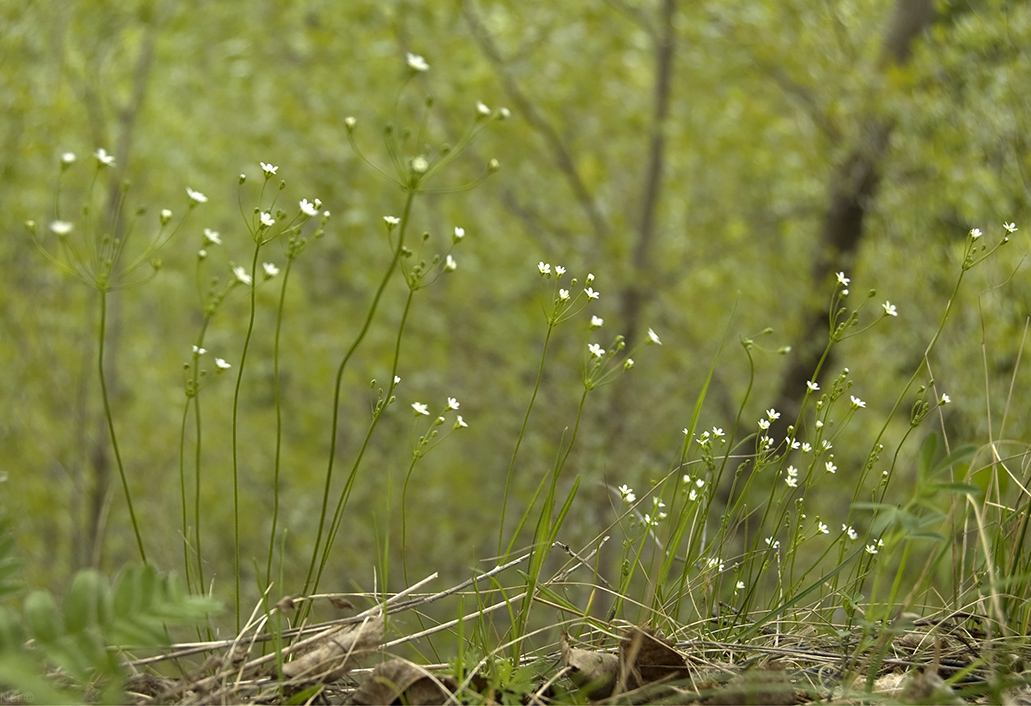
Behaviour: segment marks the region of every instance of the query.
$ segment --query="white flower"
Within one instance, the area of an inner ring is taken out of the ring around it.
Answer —
[[[445,260],[444,271],[449,272],[453,271],[457,269],[457,263],[455,259],[452,255],[448,254]]]
[[[463,419],[462,415],[456,415],[456,420],[454,425],[454,429],[467,428],[468,424]]]
[[[565,289],[559,289],[559,294],[558,292],[559,299],[563,301],[567,301],[570,297],[569,290]]]
[[[736,589],[739,590],[744,590],[746,586],[746,584],[742,581],[738,581],[736,584]]]
[[[560,278],[564,275],[566,271],[565,267],[560,265],[556,265],[554,269],[556,276]]]
[[[408,67],[417,72],[424,72],[428,71],[430,67],[429,65],[422,56],[410,53],[406,53],[406,63]]]
[[[865,548],[866,552],[871,555],[875,555],[879,552],[875,544],[868,544]]]
[[[1003,227],[1007,232],[1011,234],[1017,231],[1018,229],[1013,222],[1008,223],[1003,223]]]
[[[453,240],[456,242],[461,240],[465,237],[465,232],[464,228],[458,227],[456,226],[454,229]]]
[[[549,275],[551,271],[551,265],[542,261],[539,261],[538,268],[541,275]]]
[[[425,157],[420,155],[412,159],[411,164],[412,171],[417,174],[424,174],[429,168],[429,162]]]
[[[159,218],[162,225],[166,225],[172,218],[172,214],[171,210],[167,209],[162,209],[159,215]]]
[[[662,345],[661,341],[659,337],[652,328],[649,328],[647,332],[650,342],[651,342],[657,345]]]
[[[600,295],[591,287],[587,287],[584,292],[589,299],[598,299]]]
[[[196,204],[205,203],[209,200],[204,194],[189,187],[186,188],[189,200]]]
[[[228,362],[221,358],[215,357],[215,363],[217,368],[219,372],[230,369],[232,366]]]
[[[812,380],[806,382],[807,388],[811,391],[816,391],[820,389],[819,384]]]
[[[280,272],[279,268],[272,263],[263,263],[264,277],[266,279],[270,279],[276,276]]]
[[[812,451],[812,446],[807,442],[803,442],[801,446],[801,451],[804,453],[808,453]]]
[[[770,426],[770,421],[766,419],[761,419],[758,421],[758,425],[761,430],[768,430]]]
[[[411,406],[416,414],[417,415],[429,415],[428,407],[426,404],[418,402],[413,402]]]
[[[602,318],[597,316],[592,316],[590,327],[593,329],[598,328],[602,326],[604,322]]]
[[[823,428],[824,424],[822,420],[816,420],[815,425],[817,429]]]
[[[357,120],[352,116],[347,116],[344,120],[345,127],[348,131],[352,131],[356,128]]]
[[[941,405],[946,405],[950,403],[952,398],[947,394],[943,393],[940,398],[938,404]]]
[[[713,427],[713,436],[718,437],[723,437],[725,432],[721,429],[723,428]]]
[[[890,316],[897,317],[897,311],[896,306],[890,303],[890,301],[886,301],[882,306],[885,312],[885,315]]]
[[[855,396],[850,396],[852,408],[865,408],[866,404],[863,400]]]
[[[50,230],[60,236],[66,235],[72,232],[74,225],[70,222],[58,220],[50,222]]]
[[[585,279],[586,283],[589,284],[593,283],[595,277],[592,273],[588,273],[588,274]]]
[[[769,420],[772,421],[779,419],[781,415],[774,409],[770,409],[766,411],[766,413]]]
[[[595,357],[600,359],[605,354],[605,350],[601,348],[599,344],[595,343],[591,343],[588,347],[591,355]]]
[[[216,245],[221,245],[222,243],[219,232],[212,230],[206,227],[203,232],[206,243]]]
[[[397,375],[395,375],[393,379],[394,383],[395,386],[399,384],[401,381],[401,377]]]
[[[820,445],[822,450],[827,451],[825,450],[829,450],[834,447],[832,445],[827,439],[823,439]]]
[[[858,535],[855,530],[850,526],[843,524],[842,527],[842,531],[846,533],[850,540],[856,540]]]
[[[779,540],[774,540],[773,537],[769,537],[765,539],[767,545],[774,549],[779,549],[780,545]]]
[[[260,161],[260,165],[266,178],[270,177],[276,174],[278,167],[269,163],[261,162]]]
[[[105,148],[98,148],[94,154],[95,157],[101,165],[111,167],[115,166],[114,157],[106,152]]]
[[[476,110],[479,115],[485,117],[489,116],[491,112],[490,108],[483,103],[478,101],[476,104]]]
[[[627,485],[623,484],[624,485],[619,486],[618,490],[622,498],[627,504],[631,504],[636,501],[636,496],[633,490]]]
[[[207,352],[204,348],[193,345],[192,348],[194,354],[198,356],[205,354]]]
[[[825,534],[829,534],[829,527],[824,523],[822,521],[818,521],[818,532]]]
[[[629,370],[633,368],[635,364],[635,362],[632,358],[628,358],[624,361],[623,366],[624,370]]]
[[[836,275],[838,283],[842,286],[848,286],[850,282],[850,278],[846,277],[844,272],[837,272]]]
[[[318,207],[314,204],[310,202],[306,199],[302,199],[299,203],[300,210],[307,216],[312,217],[318,215]]]
[[[837,469],[836,465],[834,464],[832,460],[828,460],[825,464],[826,471],[832,474],[835,474]]]
[[[447,399],[447,409],[451,410],[455,410],[459,409],[460,403],[455,399],[457,398],[449,397]]]
[[[383,219],[389,228],[390,227],[397,226],[400,222],[400,218],[393,216],[384,216]]]
[[[234,266],[232,270],[235,277],[236,277],[237,281],[245,285],[249,285],[252,283],[252,279],[243,266]]]
[[[77,157],[74,153],[69,151],[62,154],[61,159],[62,164],[66,165],[70,165],[76,161]]]
[[[972,228],[969,232],[970,237],[975,240],[981,237],[983,232],[978,228]]]

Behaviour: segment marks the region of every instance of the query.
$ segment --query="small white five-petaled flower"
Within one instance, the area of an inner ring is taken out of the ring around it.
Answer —
[[[424,72],[429,70],[430,66],[421,55],[417,55],[412,53],[406,53],[406,63],[408,67],[417,72]]]
[[[252,283],[252,279],[243,266],[234,266],[232,271],[237,281],[245,285],[249,285]]]
[[[207,197],[204,194],[189,187],[185,187],[190,201],[197,204],[204,203],[208,201]]]
[[[299,203],[300,210],[307,216],[312,217],[318,215],[318,208],[316,204],[310,202],[306,199],[302,199]]]
[[[98,148],[94,154],[95,157],[101,165],[111,167],[115,166],[114,157],[108,153],[104,148]]]
[[[836,276],[838,283],[842,286],[848,286],[850,282],[850,278],[846,277],[844,272],[837,272]]]
[[[1008,223],[1003,223],[1003,227],[1007,232],[1011,234],[1017,231],[1018,229],[1012,221]]]
[[[444,271],[451,272],[457,269],[457,263],[455,259],[452,255],[448,254],[445,259]]]
[[[852,407],[857,408],[865,408],[866,404],[863,400],[855,396],[850,395],[851,403]]]
[[[411,405],[416,415],[429,415],[428,407],[425,403],[415,402]]]
[[[897,317],[897,311],[896,306],[890,303],[890,301],[886,301],[882,306],[885,312],[885,315],[890,316]]]
[[[600,295],[591,287],[587,287],[584,292],[589,299],[598,299]]]
[[[270,279],[276,276],[280,271],[278,267],[272,263],[267,263],[267,262],[262,265],[264,271],[264,275],[265,279]]]
[[[591,343],[588,347],[591,355],[595,357],[600,359],[605,354],[605,350],[601,348],[599,344],[595,343]]]
[[[460,408],[460,403],[453,397],[447,397],[447,408],[451,410],[456,410]]]
[[[276,174],[278,167],[269,163],[261,162],[260,161],[260,165],[266,178],[270,177]]]
[[[633,490],[627,485],[623,484],[624,485],[619,486],[618,490],[622,498],[627,504],[631,504],[636,501],[636,496]]]
[[[541,275],[546,275],[550,274],[551,270],[551,265],[542,261],[540,261],[538,265],[538,269]]]
[[[217,368],[219,372],[230,369],[232,366],[228,362],[221,358],[215,358],[215,363]]]
[[[214,245],[221,245],[222,243],[219,232],[212,230],[206,227],[203,232],[206,243]]]
[[[262,226],[267,228],[272,226],[275,222],[275,220],[272,216],[270,212],[265,211],[260,213],[260,222]]]
[[[662,345],[661,341],[659,337],[652,328],[648,328],[647,334],[651,343],[658,345]]]

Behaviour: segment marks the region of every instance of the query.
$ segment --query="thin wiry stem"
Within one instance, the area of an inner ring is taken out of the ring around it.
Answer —
[[[142,561],[146,563],[147,559],[132,500],[131,494],[117,440],[109,398],[104,362],[107,310],[107,290],[100,289],[100,315],[98,369],[104,410],[113,450],[129,512],[133,529]]]
[[[404,245],[404,238],[416,192],[413,188],[408,192],[400,224],[398,240],[391,260],[377,288],[361,328],[339,364],[334,386],[332,418],[330,428],[330,445],[318,528],[304,587],[304,594],[308,593],[311,586],[325,528],[331,484],[335,461],[340,410],[340,400],[343,375],[347,365],[366,335],[374,318],[384,291],[400,260]],[[329,539],[323,557],[328,557]]]

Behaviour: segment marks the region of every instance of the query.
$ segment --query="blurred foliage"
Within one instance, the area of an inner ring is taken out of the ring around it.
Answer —
[[[424,3],[379,1],[221,2],[0,3],[0,94],[6,119],[0,126],[0,205],[8,235],[0,244],[0,343],[4,496],[13,508],[28,581],[53,586],[81,567],[117,568],[135,556],[122,496],[102,488],[103,547],[87,546],[95,450],[106,442],[95,382],[96,301],[88,291],[50,267],[36,252],[21,223],[52,220],[60,154],[71,149],[84,163],[98,146],[113,153],[135,204],[182,211],[186,185],[210,197],[163,255],[164,267],[154,281],[117,297],[118,328],[112,332],[115,417],[151,560],[168,568],[182,561],[178,498],[178,430],[183,407],[182,372],[202,316],[193,270],[204,227],[222,232],[225,263],[250,257],[240,214],[254,203],[260,160],[276,164],[291,193],[320,198],[333,215],[326,236],[296,263],[283,334],[284,450],[282,492],[286,576],[302,575],[317,522],[329,429],[333,370],[365,311],[375,279],[389,257],[380,219],[400,209],[404,195],[361,163],[347,144],[343,117],[358,119],[356,138],[371,159],[387,164],[380,134],[387,122],[415,130],[432,94],[427,130],[431,142],[455,142],[475,116],[475,101],[512,108],[512,119],[486,131],[449,176],[456,184],[475,178],[491,157],[503,167],[478,189],[417,201],[413,226],[442,238],[464,226],[456,273],[418,295],[401,357],[400,406],[385,420],[363,464],[324,586],[372,585],[378,540],[399,538],[400,485],[411,455],[408,404],[457,398],[469,427],[418,464],[409,518],[409,574],[461,575],[493,553],[505,474],[536,370],[545,327],[538,300],[538,261],[564,264],[579,280],[592,271],[602,297],[583,318],[559,328],[515,477],[524,503],[553,460],[564,428],[574,419],[590,312],[605,318],[605,340],[624,328],[616,293],[643,284],[642,322],[663,338],[620,383],[593,393],[564,487],[578,474],[584,487],[567,524],[571,546],[605,531],[615,499],[602,483],[646,485],[675,464],[696,395],[729,322],[729,335],[700,426],[731,425],[747,385],[748,362],[735,341],[772,327],[743,420],[756,420],[777,388],[781,346],[792,345],[806,301],[830,299],[830,288],[807,277],[833,165],[857,145],[863,116],[882,115],[895,126],[858,260],[848,273],[858,297],[870,289],[899,306],[900,317],[840,346],[838,364],[849,366],[868,409],[836,447],[842,474],[862,464],[871,438],[937,326],[971,226],[997,237],[1004,219],[1022,227],[997,259],[973,272],[930,371],[955,401],[942,422],[957,442],[1031,438],[1031,407],[1007,393],[1031,383],[1019,359],[1031,297],[1023,259],[1028,249],[1030,9],[1028,3],[946,2],[907,66],[882,74],[876,64],[893,4],[887,0],[678,3],[663,183],[656,206],[657,235],[644,272],[633,265],[653,107],[658,1]],[[241,451],[244,558],[264,556],[270,519],[273,291],[263,289],[242,400]],[[206,390],[203,498],[210,569],[219,591],[228,590],[232,561],[230,426],[232,383],[221,377]],[[370,417],[369,379],[387,377],[404,287],[395,281],[376,325],[345,378],[338,460],[348,468]],[[242,298],[214,319],[208,350],[236,364],[247,317]],[[432,67],[400,93],[406,52],[422,54]],[[556,144],[572,158],[563,167]]]

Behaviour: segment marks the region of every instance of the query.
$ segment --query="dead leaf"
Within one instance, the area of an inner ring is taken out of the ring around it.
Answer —
[[[685,657],[672,647],[672,642],[665,639],[652,629],[644,629],[635,627],[621,640],[619,653],[620,675],[621,686],[628,690],[633,690],[646,685],[690,678],[690,673],[687,667]]]
[[[352,703],[361,705],[382,704],[391,704],[400,700],[404,703],[415,705],[436,705],[448,702],[457,686],[453,679],[446,677],[436,679],[432,677],[423,669],[406,660],[392,659],[377,666],[357,689],[352,696]]]
[[[333,607],[339,610],[353,610],[354,606],[348,599],[337,596],[330,596],[329,601]]]
[[[589,699],[598,700],[606,698],[612,694],[619,672],[619,658],[613,653],[597,652],[570,647],[567,636],[563,634],[561,638],[561,651],[562,665],[571,668],[569,676],[576,686],[584,690]]]
[[[383,640],[384,622],[381,616],[356,624],[327,630],[314,644],[313,648],[301,656],[283,666],[283,674],[290,678],[303,676],[322,682],[330,682],[338,680],[354,668],[373,651],[379,648]]]
[[[295,610],[295,602],[292,596],[287,595],[280,599],[276,604],[276,608],[282,612],[285,611],[291,611]]]

